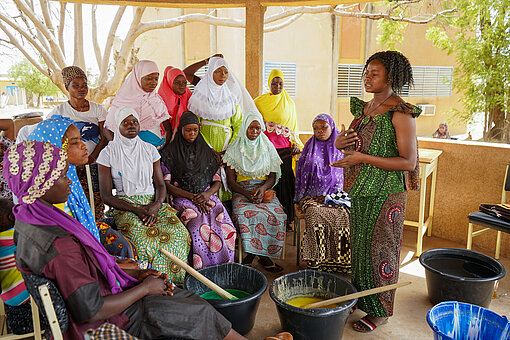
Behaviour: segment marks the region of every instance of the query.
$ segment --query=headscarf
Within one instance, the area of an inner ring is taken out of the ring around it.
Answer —
[[[113,294],[119,293],[125,288],[135,285],[138,281],[128,275],[117,266],[115,258],[110,255],[96,238],[84,228],[82,224],[72,217],[56,207],[50,206],[38,200],[51,188],[60,177],[67,164],[67,153],[48,142],[42,142],[30,140],[11,146],[7,152],[7,156],[4,160],[5,164],[3,175],[14,194],[19,198],[19,203],[12,209],[16,219],[22,222],[35,225],[56,225],[73,235],[84,245],[92,251],[96,258],[101,270],[108,282]]]
[[[75,165],[70,164],[67,175],[71,182],[71,191],[67,203],[74,217],[83,225],[99,240],[100,238],[98,229],[88,201],[77,175]],[[28,139],[44,142],[48,142],[60,148],[62,147],[62,139],[71,124],[75,125],[71,119],[59,115],[55,115],[50,118],[39,123],[36,128],[28,137]]]
[[[169,118],[168,112],[164,101],[155,90],[149,93],[143,90],[141,84],[141,79],[145,76],[152,73],[160,73],[155,62],[147,60],[140,60],[134,66],[133,70],[128,76],[112,101],[110,109],[105,122],[105,126],[115,133],[116,127],[114,115],[120,108],[125,106],[130,107],[136,111],[139,117],[140,130],[144,131],[153,129]]]
[[[181,117],[178,130],[173,141],[164,148],[161,153],[163,161],[170,171],[172,180],[177,182],[182,189],[195,194],[203,192],[210,183],[219,166],[218,162],[214,153],[204,139],[200,132],[194,142],[190,143],[185,140],[182,134],[182,130],[185,125],[192,124],[200,125],[198,117],[189,111],[185,111]]]
[[[285,89],[283,88],[280,94],[274,95],[271,91],[258,97],[254,100],[258,109],[262,114],[265,121],[277,123],[289,128],[293,133],[293,135],[298,136],[298,127],[297,116],[294,102]],[[269,75],[268,82],[269,90],[271,87],[271,83],[274,78],[279,77],[284,81],[284,76],[282,71],[274,68]],[[292,142],[299,144],[301,143],[298,137],[293,139]]]
[[[318,120],[322,120],[328,123],[331,128],[331,136],[325,141],[320,141],[314,135],[306,142],[297,166],[296,179],[295,185],[296,189],[294,200],[298,203],[304,196],[325,196],[331,193],[335,193],[343,188],[343,169],[329,166],[333,162],[343,158],[343,153],[336,148],[334,144],[336,138],[339,132],[332,117],[327,114],[320,114],[313,119],[312,126]]]
[[[74,79],[79,78],[84,78],[86,82],[87,81],[87,77],[85,73],[80,67],[76,66],[70,66],[63,68],[61,72],[62,74],[65,87],[67,89],[69,85]]]
[[[189,100],[188,109],[194,113],[199,117],[211,120],[223,120],[232,117],[236,112],[235,105],[239,103],[240,99],[240,93],[233,93],[231,90],[234,79],[226,62],[223,58],[218,57],[214,57],[209,60],[208,68],[206,74],[196,86],[194,91]],[[229,70],[229,79],[222,85],[216,84],[213,78],[214,71],[223,66]]]
[[[238,135],[234,142],[229,145],[223,157],[223,161],[237,172],[246,177],[257,178],[269,175],[272,171],[276,173],[276,180],[275,184],[277,183],[281,174],[280,165],[282,162],[274,146],[263,132],[265,128],[263,120],[260,114],[249,113],[243,117],[243,121]],[[255,120],[259,122],[262,131],[258,137],[253,141],[248,139],[246,132],[250,124]]]
[[[188,102],[191,95],[191,91],[187,88],[184,94],[178,96],[173,90],[173,83],[177,76],[182,75],[186,80],[185,74],[180,69],[170,66],[168,66],[165,70],[163,79],[158,91],[158,94],[161,96],[165,103],[169,114],[171,116],[171,120],[170,120],[173,132],[178,127],[180,119],[183,113],[183,112],[187,110]]]
[[[445,139],[449,139],[451,138],[449,133],[448,131],[448,127],[446,122],[441,122],[439,125],[440,128],[442,125],[445,129],[443,133],[442,134],[439,130],[439,128],[433,133],[433,138]]]
[[[145,188],[151,185],[153,180],[153,162],[151,156],[152,154],[150,148],[154,148],[154,146],[141,140],[139,135],[131,139],[123,136],[119,130],[121,122],[127,117],[132,115],[139,121],[138,113],[130,107],[122,107],[115,112],[115,118],[116,128],[114,138],[104,149],[108,151],[110,158],[110,164],[114,167],[120,170],[123,189],[126,195],[131,196],[136,194],[140,188]]]

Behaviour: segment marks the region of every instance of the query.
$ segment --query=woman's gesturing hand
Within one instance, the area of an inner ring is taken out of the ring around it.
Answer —
[[[347,147],[355,144],[356,140],[358,140],[357,133],[351,128],[347,130],[345,129],[345,125],[343,124],[340,126],[342,127],[340,132],[336,138],[335,143],[335,147],[340,150],[341,150]]]
[[[357,151],[351,151],[341,150],[342,153],[344,153],[344,158],[340,160],[334,162],[329,165],[335,167],[347,168],[357,164],[364,163],[363,156],[364,158],[364,154]]]

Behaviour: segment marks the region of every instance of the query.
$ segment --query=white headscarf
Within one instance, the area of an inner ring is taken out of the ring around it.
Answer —
[[[123,136],[119,130],[120,125],[124,119],[132,115],[139,121],[139,116],[133,108],[127,107],[121,107],[115,113],[115,129],[114,139],[106,147],[108,150],[110,158],[110,164],[114,167],[120,170],[122,181],[123,191],[129,196],[143,193],[144,189],[152,185],[153,169],[153,164],[151,156],[153,154],[150,149],[155,147],[150,144],[143,141],[137,136],[131,139]]]
[[[236,91],[232,92],[233,86],[236,79],[230,71],[226,62],[223,58],[214,57],[209,59],[209,66],[206,74],[196,86],[194,92],[190,98],[188,104],[188,109],[194,113],[199,117],[212,120],[220,120],[227,119],[233,116],[236,112],[235,106],[239,103],[241,94]],[[213,72],[223,66],[229,71],[229,79],[222,85],[216,84],[213,78]]]

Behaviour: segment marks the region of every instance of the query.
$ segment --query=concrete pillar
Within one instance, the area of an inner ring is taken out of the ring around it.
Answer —
[[[260,1],[247,1],[245,11],[246,22],[245,37],[245,84],[248,91],[253,98],[254,98],[261,94],[263,89],[263,41],[264,15],[266,7],[260,5]]]

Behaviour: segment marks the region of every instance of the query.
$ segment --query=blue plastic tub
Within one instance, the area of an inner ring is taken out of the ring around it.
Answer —
[[[453,301],[446,301],[438,304],[428,311],[427,318],[427,322],[434,332],[434,339],[439,340],[510,340],[510,322],[507,318],[485,308],[470,304]]]

